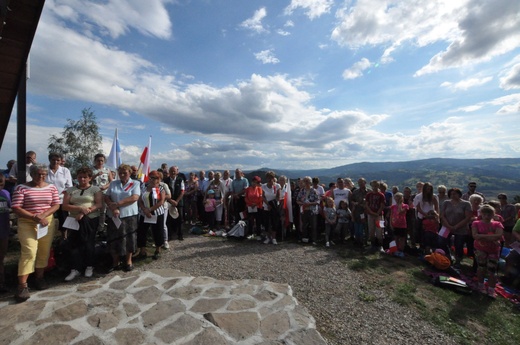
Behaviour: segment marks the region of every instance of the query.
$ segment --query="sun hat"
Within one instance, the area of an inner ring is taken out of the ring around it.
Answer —
[[[169,210],[169,214],[173,219],[177,219],[179,217],[179,213],[177,207],[170,207]]]

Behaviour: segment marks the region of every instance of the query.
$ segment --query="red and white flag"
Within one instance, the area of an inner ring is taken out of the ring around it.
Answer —
[[[397,245],[395,240],[389,243],[389,246],[388,253],[394,253],[398,251]]]
[[[143,152],[140,159],[141,165],[141,170],[140,177],[139,175],[141,181],[146,183],[148,181],[148,177],[150,172],[150,165],[151,145],[151,137],[150,135],[148,146],[144,148]]]
[[[286,190],[284,196],[284,201],[283,205],[285,217],[285,222],[284,226],[287,227],[291,223],[293,223],[293,218],[292,199],[292,195],[290,181],[288,178],[285,186]]]

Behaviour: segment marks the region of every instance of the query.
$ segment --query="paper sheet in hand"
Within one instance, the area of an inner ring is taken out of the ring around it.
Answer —
[[[47,235],[48,233],[48,226],[43,226],[39,224],[37,226],[37,239],[39,239]]]
[[[157,215],[153,215],[149,218],[145,216],[144,219],[144,223],[155,224],[157,223]]]
[[[75,230],[79,230],[79,228],[80,226],[78,221],[73,217],[67,217],[64,222],[63,227],[68,229]]]
[[[120,217],[112,217],[113,222],[117,229],[119,229],[119,226],[120,228],[122,222],[121,221],[119,218]]]

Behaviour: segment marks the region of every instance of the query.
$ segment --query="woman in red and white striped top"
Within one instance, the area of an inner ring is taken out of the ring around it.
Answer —
[[[44,280],[44,270],[47,265],[54,234],[53,214],[57,211],[60,205],[59,195],[55,186],[44,182],[49,171],[45,164],[34,164],[29,168],[32,181],[17,186],[13,194],[12,205],[13,212],[18,216],[18,235],[21,246],[21,253],[18,266],[18,274],[19,286],[15,297],[18,302],[23,302],[30,297],[27,286],[27,280],[30,273],[36,272],[35,289],[44,290],[47,286]]]

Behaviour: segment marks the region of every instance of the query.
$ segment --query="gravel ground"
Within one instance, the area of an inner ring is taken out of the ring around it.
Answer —
[[[327,340],[329,344],[417,344],[421,343],[456,344],[455,340],[421,319],[417,313],[392,301],[382,290],[370,290],[369,294],[375,297],[375,301],[364,301],[360,296],[366,295],[366,282],[361,274],[349,269],[336,250],[287,242],[276,245],[266,245],[250,240],[239,241],[199,236],[186,236],[185,242],[170,241],[172,248],[158,260],[138,268],[175,268],[193,276],[207,276],[222,280],[245,279],[256,279],[289,284],[299,303],[305,306],[316,320],[318,330]]]

